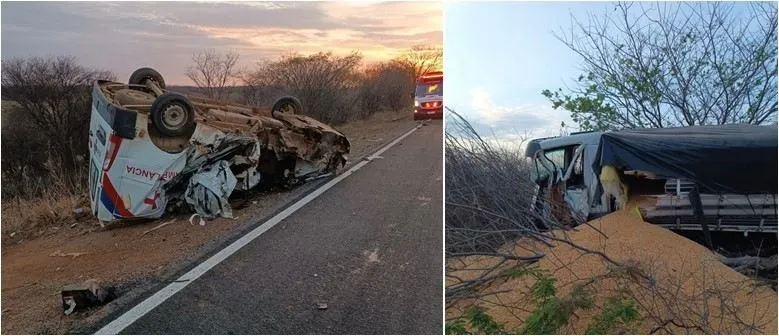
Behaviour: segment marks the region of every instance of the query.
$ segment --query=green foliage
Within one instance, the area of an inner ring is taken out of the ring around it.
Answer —
[[[617,112],[613,106],[605,101],[605,95],[598,92],[598,87],[594,83],[586,87],[586,92],[578,96],[564,95],[561,88],[556,91],[544,90],[541,94],[548,98],[555,110],[561,108],[570,112],[573,121],[577,123],[582,130],[588,131],[592,130],[597,131],[603,131],[611,129],[616,122]],[[579,80],[585,79],[582,75]]]
[[[640,316],[634,301],[621,299],[612,297],[606,298],[606,304],[598,315],[594,316],[591,322],[586,329],[586,334],[594,335],[595,334],[609,334],[617,332],[617,328],[628,326],[633,322],[637,320]]]
[[[535,273],[536,281],[531,288],[531,293],[533,301],[541,304],[545,303],[555,296],[556,292],[555,283],[556,279],[545,273]]]
[[[498,323],[488,314],[484,308],[476,306],[469,308],[465,315],[470,321],[471,327],[475,330],[482,334],[496,335],[497,334],[505,334],[506,332],[503,325]]]
[[[446,324],[445,329],[445,334],[450,335],[463,335],[470,334],[466,328],[466,321],[463,319],[458,319],[454,321]]]
[[[446,334],[464,335],[465,334],[479,334],[496,335],[509,334],[504,325],[496,322],[493,317],[486,313],[486,311],[483,307],[477,306],[470,306],[462,317],[446,325],[445,330]]]
[[[568,296],[561,298],[553,296],[544,296],[548,294],[547,288],[548,284],[547,278],[540,278],[533,287],[538,284],[542,283],[539,288],[545,288],[545,290],[533,291],[533,299],[541,302],[540,306],[534,310],[525,322],[520,330],[520,334],[554,334],[558,332],[560,328],[568,324],[570,318],[577,309],[589,309],[593,307],[593,302],[591,296],[583,287],[579,286],[575,287]]]
[[[536,306],[519,330],[507,330],[504,324],[496,322],[493,317],[489,315],[483,307],[477,306],[470,307],[461,318],[447,324],[445,330],[446,334],[486,334],[490,335],[509,334],[557,334],[560,329],[568,324],[575,311],[582,309],[586,310],[594,308],[593,295],[583,286],[575,286],[566,297],[557,297],[556,279],[550,275],[548,271],[524,267],[519,267],[508,270],[503,274],[509,278],[515,278],[523,276],[531,276],[535,277],[535,283],[531,286],[530,299]],[[604,306],[587,327],[587,334],[604,334],[622,331],[640,317],[634,301],[615,297],[608,297]]]
[[[554,334],[563,326],[568,322],[570,315],[566,310],[562,300],[556,297],[554,297],[548,300],[535,310],[525,322],[520,330],[520,334]]]

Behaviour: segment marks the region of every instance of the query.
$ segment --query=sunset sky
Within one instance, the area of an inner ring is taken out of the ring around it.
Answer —
[[[2,59],[32,56],[73,55],[83,64],[112,71],[124,82],[137,67],[148,66],[158,69],[170,84],[191,85],[191,81],[184,75],[193,53],[209,48],[240,53],[239,67],[250,68],[258,61],[277,57],[292,50],[305,54],[323,51],[343,54],[359,49],[367,62],[388,60],[414,45],[425,44],[442,46],[442,5],[436,2],[221,2],[79,2],[2,2]]]

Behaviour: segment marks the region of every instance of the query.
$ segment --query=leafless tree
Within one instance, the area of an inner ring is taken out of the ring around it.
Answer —
[[[557,38],[581,57],[583,74],[570,92],[545,90],[544,95],[548,97],[556,108],[562,107],[571,112],[574,120],[587,129],[684,126],[735,123],[765,124],[776,121],[777,111],[777,4],[768,2],[742,4],[701,2],[689,3],[673,3],[660,2],[651,4],[637,3],[617,3],[613,14],[591,15],[583,22],[574,18],[571,32],[557,34]]]
[[[2,61],[2,87],[4,99],[14,101],[23,113],[36,127],[36,131],[45,137],[46,147],[37,150],[46,151],[55,159],[57,166],[67,172],[85,168],[78,163],[78,157],[84,158],[87,152],[91,97],[91,87],[97,79],[113,80],[115,76],[109,72],[85,67],[78,64],[75,58],[66,56],[46,58],[10,59]],[[83,183],[74,179],[73,184]],[[13,120],[4,120],[4,124]],[[6,144],[4,135],[4,149]]]
[[[429,45],[418,45],[413,47],[407,52],[394,60],[398,65],[407,69],[412,73],[415,80],[419,79],[423,74],[428,72],[442,69],[443,63],[443,48]]]
[[[239,54],[231,51],[223,54],[218,53],[215,49],[208,49],[202,52],[196,53],[191,57],[194,64],[187,69],[186,74],[198,87],[206,97],[214,99],[222,99],[226,98],[227,93],[225,89],[233,84],[235,79],[238,74],[235,68],[239,59]]]

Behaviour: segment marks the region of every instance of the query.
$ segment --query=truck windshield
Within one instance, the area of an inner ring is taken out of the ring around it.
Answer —
[[[555,167],[553,167],[557,170],[566,168],[565,155],[565,150],[563,147],[558,149],[551,150],[549,151],[545,151],[544,156],[549,160],[554,163]]]
[[[546,168],[547,165],[551,169],[554,163],[554,169],[560,170],[561,168],[565,167],[564,162],[564,149],[560,148],[544,152],[541,157],[534,159],[534,161],[536,168],[536,172],[534,177],[537,181],[546,179],[547,177],[551,175],[552,171]],[[538,160],[545,160],[545,164],[543,164]]]
[[[428,95],[442,95],[443,87],[443,83],[433,83],[427,84],[421,83],[423,84],[417,84],[416,89],[415,96],[422,97]]]

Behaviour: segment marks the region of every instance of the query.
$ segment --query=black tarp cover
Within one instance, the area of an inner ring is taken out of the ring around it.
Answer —
[[[702,126],[649,129],[634,129],[603,133],[594,165],[596,174],[600,174],[600,166],[612,165],[620,169],[649,171],[661,176],[672,178],[684,178],[698,183],[702,188],[714,193],[734,193],[738,194],[777,193],[777,126],[740,125]]]

